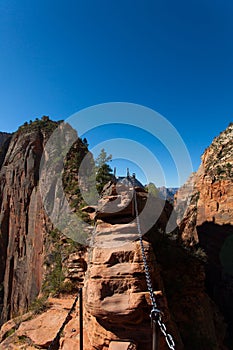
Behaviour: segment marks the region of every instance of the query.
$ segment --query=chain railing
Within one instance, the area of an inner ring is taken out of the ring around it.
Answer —
[[[150,314],[151,320],[153,323],[158,325],[161,331],[164,336],[169,349],[174,350],[175,350],[175,344],[172,336],[168,333],[165,325],[162,320],[162,317],[161,312],[156,302],[154,293],[153,288],[152,281],[149,269],[145,252],[145,249],[143,241],[143,237],[140,224],[139,216],[136,193],[134,183],[132,183],[134,192],[133,194],[136,219],[137,227],[139,235],[139,240],[141,248],[142,256],[144,267],[146,280],[147,284],[147,288],[149,292],[152,306],[151,312]],[[153,341],[154,345],[157,342]]]

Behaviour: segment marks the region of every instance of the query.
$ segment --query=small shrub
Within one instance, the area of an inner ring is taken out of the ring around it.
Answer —
[[[194,252],[194,256],[201,260],[202,261],[206,262],[207,260],[207,255],[205,251],[200,247],[198,247]]]
[[[60,240],[60,235],[59,231],[55,229],[55,230],[50,231],[50,233],[49,233],[53,241],[54,242],[58,242],[59,238]]]
[[[33,303],[31,304],[30,309],[32,311],[36,314],[38,314],[42,313],[48,309],[50,305],[48,301],[46,296],[42,296],[42,297],[35,299]]]
[[[76,288],[75,284],[70,281],[66,281],[62,283],[60,287],[60,293],[69,293],[76,292],[77,290],[77,286]]]
[[[16,330],[15,328],[12,328],[6,332],[3,336],[3,340],[4,340],[14,334]]]
[[[26,344],[30,345],[31,343],[31,339],[29,338],[25,335],[20,335],[22,336],[18,336],[18,344],[23,344],[21,345],[25,344],[26,346]],[[23,349],[26,349],[26,347],[23,347]]]

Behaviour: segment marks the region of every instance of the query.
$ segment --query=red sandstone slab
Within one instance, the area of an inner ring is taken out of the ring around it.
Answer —
[[[137,348],[135,344],[133,342],[129,341],[112,341],[109,346],[109,350],[127,350],[131,349],[133,350],[137,350]]]

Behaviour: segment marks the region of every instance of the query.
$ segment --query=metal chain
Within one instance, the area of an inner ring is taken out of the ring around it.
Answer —
[[[150,315],[152,322],[153,322],[157,323],[161,331],[165,338],[166,342],[168,346],[171,350],[175,350],[175,345],[174,341],[172,337],[167,331],[166,327],[162,320],[161,313],[156,302],[155,297],[153,290],[152,282],[150,273],[146,257],[144,244],[143,241],[143,237],[140,224],[139,218],[139,214],[137,204],[136,192],[134,188],[134,184],[133,182],[133,187],[134,191],[133,196],[134,196],[134,200],[136,219],[137,227],[139,235],[139,238],[144,266],[144,267],[147,286],[149,292],[152,305],[152,307]]]
[[[89,247],[92,248],[94,247],[94,242],[97,226],[97,221],[96,219],[94,225],[91,236],[89,242],[90,240]]]

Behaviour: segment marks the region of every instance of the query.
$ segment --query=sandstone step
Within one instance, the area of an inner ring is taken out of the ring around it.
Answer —
[[[109,345],[109,350],[137,350],[137,348],[136,344],[132,341],[125,340],[127,341],[121,340],[117,340],[119,341],[111,341]]]

